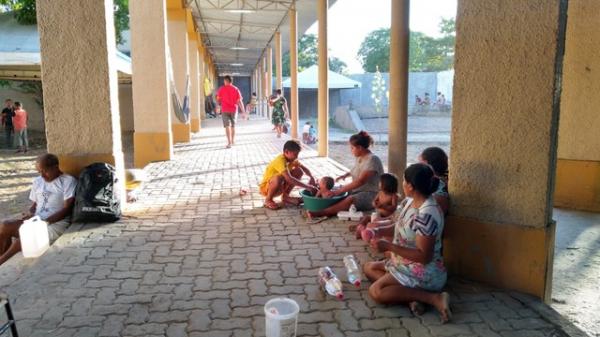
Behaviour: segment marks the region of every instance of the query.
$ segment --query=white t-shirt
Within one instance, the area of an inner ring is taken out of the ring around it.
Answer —
[[[29,197],[31,201],[36,203],[36,208],[35,215],[39,216],[44,220],[57,212],[63,208],[65,200],[74,197],[77,183],[76,179],[71,176],[66,174],[63,174],[50,182],[47,182],[40,176],[34,179],[32,188]]]
[[[311,131],[310,130],[311,125],[309,124],[305,124],[303,127],[303,131],[302,132],[307,134]]]

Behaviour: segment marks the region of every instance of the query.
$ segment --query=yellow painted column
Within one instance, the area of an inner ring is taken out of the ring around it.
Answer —
[[[297,59],[298,50],[297,39],[298,41],[297,30],[297,13],[295,9],[290,9],[288,13],[289,18],[290,30],[290,78],[291,82],[290,93],[290,112],[291,116],[292,138],[298,139],[299,118],[298,83],[298,57]]]
[[[409,6],[410,0],[396,0],[391,3],[391,13],[392,17],[391,22],[390,50],[389,107],[388,160],[388,171],[402,178],[406,166],[407,154],[408,90],[408,66],[409,44]]]
[[[328,61],[327,38],[327,20],[328,0],[317,0],[318,34],[318,78],[319,82],[318,87],[318,155],[322,157],[328,157],[328,126],[329,122],[328,111],[329,100],[328,85]]]
[[[267,48],[267,52],[266,56],[267,60],[267,91],[269,96],[274,94],[273,83],[273,58],[272,47],[270,46],[268,47]]]
[[[562,89],[558,144],[558,157],[554,201],[555,206],[589,211],[600,212],[600,138],[597,133],[600,128],[600,119],[598,113],[600,102],[600,73],[595,70],[600,69],[600,59],[597,52],[600,47],[600,32],[594,27],[600,18],[600,2],[580,0],[569,1]]]
[[[124,164],[121,139],[116,61],[116,48],[112,0],[98,1],[66,1],[38,0],[36,10],[40,41],[44,97],[44,104],[47,150],[59,157],[60,167],[64,172],[77,177],[83,167],[95,162],[105,162],[116,166],[119,181],[124,182]],[[120,182],[117,193],[124,193],[124,184]],[[93,15],[84,15],[80,13],[93,13]]]
[[[263,86],[263,91],[264,97],[263,101],[266,116],[269,120],[271,117],[271,108],[268,102],[272,93],[269,89],[268,72],[268,66],[267,57],[268,56],[264,55],[262,60],[263,74],[262,72]]]
[[[264,100],[263,80],[262,61],[262,57],[258,63],[258,66],[256,79],[258,83],[257,90],[258,92],[256,93],[258,98],[258,110],[261,117],[265,117],[265,113],[263,104]]]
[[[204,58],[204,50],[203,43],[201,37],[199,33],[196,33],[197,38],[198,50],[197,48],[198,56],[198,89],[199,105],[200,125],[202,120],[206,119],[205,104],[206,100],[204,92],[204,77],[205,71],[204,67],[205,63]]]
[[[170,160],[173,154],[171,126],[172,103],[169,92],[167,54],[168,43],[166,23],[167,17],[164,0],[131,0],[129,4],[131,33],[132,79],[134,122],[134,167],[142,168],[151,162]]]
[[[200,89],[199,80],[199,75],[198,68],[199,70],[198,47],[195,32],[194,35],[189,35],[189,44],[190,46],[189,51],[190,73],[190,116],[191,114],[190,126],[191,132],[195,133],[200,131],[200,112],[199,87]]]
[[[188,35],[186,19],[186,10],[182,9],[168,9],[168,38],[170,49],[170,53],[172,64],[173,76],[175,83],[175,87],[182,105],[184,97],[187,93],[186,88],[186,84],[189,75],[188,52],[189,48],[188,41]],[[188,142],[191,140],[191,124],[180,121],[174,114],[172,120],[173,143]]]
[[[535,6],[524,6],[521,0],[503,1],[501,7],[496,0],[458,1],[456,41],[449,185],[451,205],[444,231],[444,258],[450,272],[475,280],[531,294],[549,301],[552,287],[552,273],[555,225],[551,217],[553,208],[552,199],[557,147],[558,115],[560,104],[561,72],[567,16],[566,1],[557,0],[537,2]]]
[[[274,36],[275,42],[275,60],[276,76],[276,80],[275,85],[276,89],[283,89],[282,72],[282,40],[280,31],[277,31]]]

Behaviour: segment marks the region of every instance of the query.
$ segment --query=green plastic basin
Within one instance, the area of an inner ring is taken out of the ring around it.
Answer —
[[[304,204],[303,205],[304,209],[311,211],[319,211],[327,208],[337,203],[347,197],[348,193],[343,194],[332,198],[322,198],[314,197],[311,192],[306,190],[301,190],[300,194],[303,199]]]

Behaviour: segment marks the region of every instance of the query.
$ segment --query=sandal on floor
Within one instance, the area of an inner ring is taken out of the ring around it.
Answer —
[[[264,203],[263,206],[264,207],[271,210],[278,210],[280,208],[278,204],[273,201],[269,201]]]
[[[417,317],[423,315],[425,311],[425,307],[423,303],[417,301],[413,301],[409,303],[409,308],[412,314]]]
[[[327,220],[328,217],[326,216],[322,216],[320,217],[308,217],[306,221],[307,224],[317,224],[325,220]]]

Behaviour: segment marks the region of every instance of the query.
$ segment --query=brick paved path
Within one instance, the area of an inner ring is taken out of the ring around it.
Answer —
[[[152,179],[146,186],[138,203],[132,206],[121,222],[105,225],[75,225],[42,257],[36,260],[27,260],[17,257],[0,268],[0,283],[12,298],[21,336],[264,336],[263,304],[275,296],[290,296],[301,306],[297,336],[564,336],[566,331],[576,331],[547,307],[526,296],[488,289],[474,284],[453,280],[450,285],[455,316],[451,324],[440,326],[437,314],[431,310],[420,318],[413,318],[405,306],[378,306],[367,297],[366,285],[360,291],[346,287],[346,300],[340,301],[325,297],[318,288],[315,275],[318,267],[329,264],[343,277],[342,256],[353,252],[361,262],[374,258],[364,244],[353,239],[346,231],[347,223],[333,220],[314,225],[305,224],[297,208],[274,211],[264,209],[256,186],[266,163],[281,150],[284,139],[276,139],[265,122],[255,121],[242,124],[237,144],[231,150],[224,149],[223,131],[218,122],[210,121],[200,136],[195,136],[191,143],[177,146],[175,160],[150,165],[149,169]],[[317,158],[315,152],[307,150],[301,153],[304,162],[318,175],[341,173],[342,168],[329,159]],[[240,187],[249,190],[248,196],[239,197]]]

